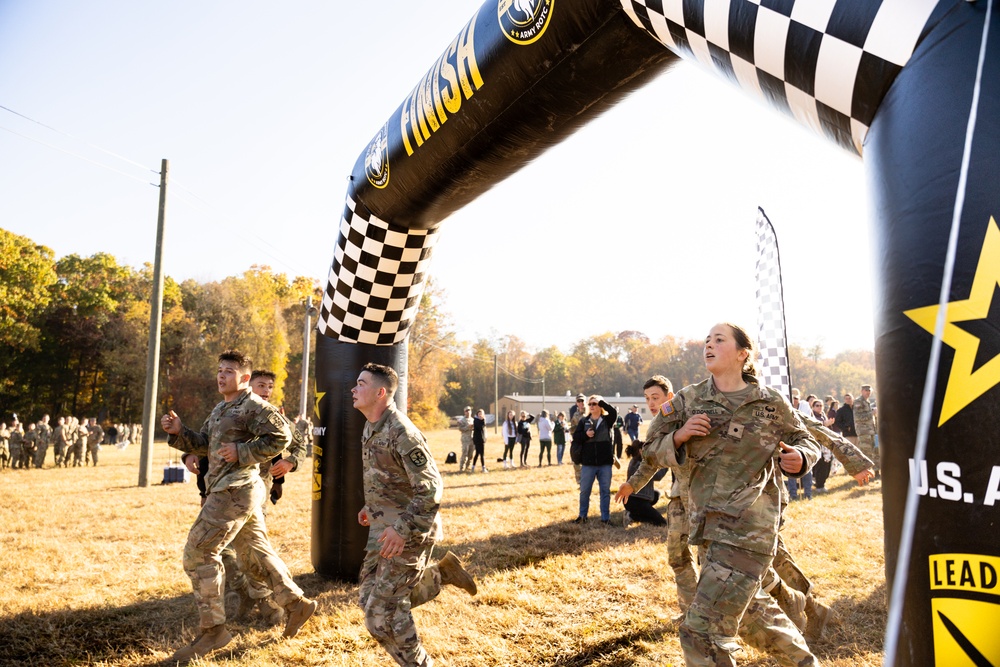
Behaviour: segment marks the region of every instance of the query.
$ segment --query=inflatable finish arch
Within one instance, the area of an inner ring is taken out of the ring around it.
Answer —
[[[988,1],[934,0],[486,0],[370,142],[353,169],[319,324],[317,347],[317,408],[322,426],[314,463],[312,561],[320,574],[353,580],[362,560],[367,531],[355,522],[363,500],[359,441],[364,418],[351,407],[349,391],[363,362],[390,363],[406,378],[406,335],[417,309],[439,222],[680,58],[697,61],[864,159],[875,204],[879,277],[870,288],[876,296],[876,348],[888,581],[893,580],[909,484],[922,496],[907,580],[901,642],[895,665],[1000,664],[1000,540],[997,535],[1000,490],[1000,229],[994,221],[1000,201],[997,157],[1000,153],[1000,64],[997,23]],[[913,460],[921,401],[932,360],[933,333],[940,318],[944,325],[925,460]],[[938,318],[943,284],[951,285],[944,314]],[[406,407],[405,383],[396,401]]]

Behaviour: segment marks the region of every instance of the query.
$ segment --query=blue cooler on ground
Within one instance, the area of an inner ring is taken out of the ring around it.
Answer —
[[[169,464],[164,467],[164,476],[161,484],[178,483],[185,483],[189,481],[190,477],[190,471],[182,464]]]

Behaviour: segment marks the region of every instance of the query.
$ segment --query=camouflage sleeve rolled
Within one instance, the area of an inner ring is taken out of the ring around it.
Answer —
[[[684,397],[678,393],[669,401],[663,405],[648,427],[646,435],[647,443],[643,450],[643,462],[659,468],[683,466],[686,460],[686,450],[683,445],[679,448],[675,446],[673,433],[683,425]]]
[[[240,465],[245,466],[269,461],[291,444],[291,431],[285,418],[278,410],[269,404],[262,403],[253,418],[249,420],[248,429],[254,436],[246,441],[236,443]]]
[[[285,453],[284,458],[292,463],[292,472],[297,470],[300,460],[305,457],[306,449],[305,437],[302,431],[290,424],[291,442],[288,446]]]
[[[660,468],[658,465],[648,460],[644,457],[634,473],[630,476],[626,482],[632,487],[633,491],[637,491],[643,488],[652,480]]]
[[[783,440],[785,444],[796,448],[803,457],[803,464],[799,472],[785,473],[791,477],[796,478],[801,477],[810,471],[822,455],[822,451],[818,443],[806,426],[805,420],[807,416],[803,413],[795,409],[785,401],[786,406],[792,417],[790,421],[793,425],[792,429]],[[769,388],[769,391],[775,391]]]
[[[412,498],[393,526],[394,530],[407,541],[419,536],[431,534],[434,530],[443,492],[442,479],[425,441],[419,432],[411,433],[404,428],[400,427],[399,437],[395,439],[395,445],[412,490]]]
[[[810,432],[820,444],[828,448],[840,463],[844,465],[846,471],[852,476],[869,469],[874,468],[874,463],[857,447],[841,435],[826,427],[817,420],[810,418],[805,418],[805,424]]]
[[[209,452],[210,440],[209,432],[211,416],[203,423],[202,430],[197,432],[183,425],[180,433],[176,435],[170,434],[168,437],[168,444],[173,447],[182,451],[194,453],[200,456],[207,456]]]

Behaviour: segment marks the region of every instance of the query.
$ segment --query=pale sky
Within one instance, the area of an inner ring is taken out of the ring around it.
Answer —
[[[475,1],[245,3],[0,0],[0,104],[37,122],[0,110],[0,226],[53,248],[57,255],[109,252],[130,266],[153,260],[155,233],[160,159],[169,158],[171,171],[164,266],[174,279],[216,280],[259,264],[326,283],[351,167],[368,142],[479,6]],[[782,257],[789,340],[805,346],[822,345],[826,354],[873,346],[870,216],[862,162],[692,64],[681,63],[445,221],[430,268],[463,339],[513,333],[535,348],[569,345],[605,331],[640,330],[655,340],[665,335],[701,338],[716,321],[731,320],[754,326],[755,217],[761,205],[776,227]]]

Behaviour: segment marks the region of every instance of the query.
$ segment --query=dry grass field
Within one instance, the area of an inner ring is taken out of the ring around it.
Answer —
[[[665,529],[634,524],[623,530],[621,506],[612,506],[612,527],[595,522],[574,526],[578,496],[569,465],[503,471],[495,462],[489,474],[458,474],[456,465],[443,464],[448,451],[459,449],[457,431],[427,434],[446,483],[442,510],[446,535],[435,556],[450,548],[463,558],[479,583],[479,595],[473,598],[452,587],[414,613],[427,649],[442,665],[457,666],[659,667],[684,665],[676,635],[676,592],[665,552]],[[132,666],[160,664],[193,636],[198,622],[189,582],[181,567],[181,550],[199,504],[194,483],[138,487],[138,446],[122,451],[104,447],[99,468],[0,471],[3,499],[0,503],[0,665],[101,665]],[[830,493],[790,506],[784,540],[812,580],[818,595],[835,609],[838,619],[814,650],[827,667],[880,666],[886,613],[880,484],[862,490],[842,473],[828,482]],[[235,638],[230,646],[196,665],[288,665],[381,666],[394,664],[366,632],[353,584],[325,580],[311,568],[309,476],[301,470],[289,476],[283,497],[268,520],[272,541],[307,594],[319,601],[319,610],[294,639],[282,641],[280,629],[266,628],[255,614],[248,623],[231,623]],[[740,665],[773,666],[775,660],[747,648],[739,658]],[[164,443],[156,443],[155,483],[171,451]],[[494,463],[502,448],[493,434],[486,445]],[[620,469],[613,479],[614,490],[625,478]],[[590,516],[597,513],[596,484]]]

